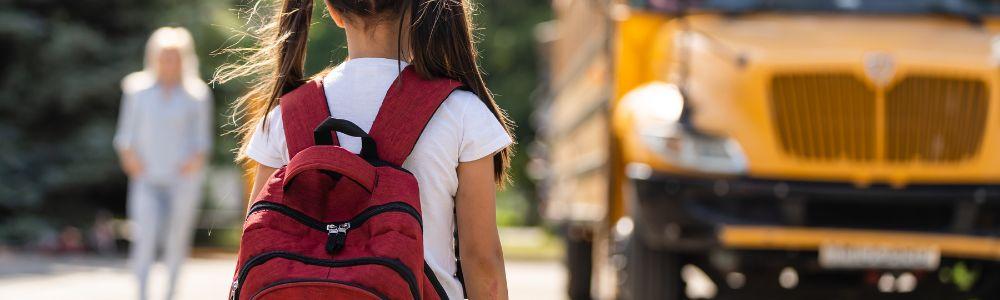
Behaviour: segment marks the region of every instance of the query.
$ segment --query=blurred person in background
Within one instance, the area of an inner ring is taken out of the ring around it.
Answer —
[[[129,177],[128,202],[128,217],[131,222],[130,232],[132,244],[130,256],[132,267],[138,281],[139,299],[147,299],[147,278],[158,248],[161,248],[169,273],[166,299],[172,299],[180,267],[189,252],[193,223],[200,202],[201,188],[204,175],[202,171],[212,139],[212,100],[209,88],[198,74],[198,63],[192,37],[186,29],[166,27],[154,31],[147,44],[144,70],[129,75],[122,81],[123,97],[117,131],[114,141],[123,169]]]

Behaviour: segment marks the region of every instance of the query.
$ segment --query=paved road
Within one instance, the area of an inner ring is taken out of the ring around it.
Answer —
[[[135,299],[132,279],[123,260],[108,258],[80,257],[8,256],[0,257],[0,299],[9,300],[89,299],[100,300],[124,300]],[[562,291],[565,284],[565,275],[561,265],[555,261],[508,261],[507,268],[511,299],[564,299]],[[212,258],[193,258],[184,268],[177,300],[225,299],[234,267],[233,257],[223,256]],[[158,265],[151,276],[152,295],[163,295],[165,276],[163,267]],[[150,300],[160,300],[162,296],[157,296]]]

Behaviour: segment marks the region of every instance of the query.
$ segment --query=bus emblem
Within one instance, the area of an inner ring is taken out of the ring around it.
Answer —
[[[869,79],[873,81],[877,86],[882,87],[887,85],[895,75],[895,62],[892,56],[886,53],[878,52],[865,54],[864,63],[865,73]]]

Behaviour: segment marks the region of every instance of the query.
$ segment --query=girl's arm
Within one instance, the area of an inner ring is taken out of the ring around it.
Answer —
[[[262,164],[257,163],[257,166],[255,170],[255,176],[248,205],[250,205],[257,196],[266,183],[266,182],[270,177],[277,169],[266,166]]]
[[[457,220],[462,270],[469,299],[507,299],[507,287],[503,256],[496,225],[495,185],[493,155],[475,161],[460,163],[457,169],[459,184],[456,200]]]
[[[194,173],[202,169],[207,161],[208,156],[213,142],[214,131],[212,125],[214,121],[213,114],[213,98],[209,92],[198,101],[199,107],[195,114],[193,133],[191,136],[193,145],[196,150],[185,162],[181,167],[181,173],[187,175]]]
[[[143,165],[134,151],[134,137],[138,111],[132,95],[126,92],[122,98],[116,132],[113,140],[114,146],[118,153],[121,165],[125,173],[130,177],[135,177],[142,174],[143,169]]]

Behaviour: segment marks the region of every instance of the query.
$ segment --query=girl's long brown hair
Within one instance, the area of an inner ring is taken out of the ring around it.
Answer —
[[[478,63],[478,54],[473,36],[472,7],[463,0],[324,0],[342,15],[349,17],[358,17],[375,21],[394,16],[400,20],[400,36],[404,36],[402,30],[408,30],[408,54],[400,56],[410,58],[410,63],[419,74],[427,78],[448,78],[460,81],[483,101],[510,135],[513,124],[496,103],[486,84]],[[242,123],[237,131],[243,136],[237,160],[244,161],[247,142],[259,123],[266,122],[266,114],[278,104],[282,95],[304,84],[308,79],[304,73],[307,40],[314,6],[313,0],[281,0],[270,20],[248,33],[257,39],[257,47],[252,49],[231,49],[238,52],[250,52],[243,61],[222,67],[216,74],[216,81],[223,82],[242,77],[253,77],[252,86],[248,93],[238,99],[233,106],[233,123]],[[499,185],[508,180],[507,171],[512,153],[509,147],[494,155],[495,177]],[[260,0],[248,14],[256,15],[256,8],[268,0]],[[409,19],[409,28],[404,28],[403,20]]]

